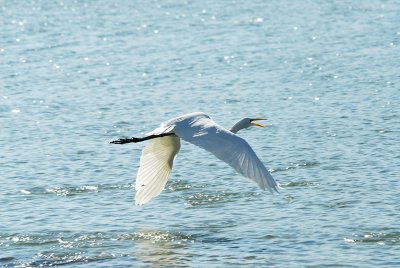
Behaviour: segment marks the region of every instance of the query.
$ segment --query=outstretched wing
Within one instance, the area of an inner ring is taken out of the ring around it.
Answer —
[[[277,191],[278,186],[276,182],[250,146],[244,139],[218,125],[207,116],[200,115],[192,117],[187,120],[183,120],[175,124],[174,132],[181,138],[186,141],[196,145],[212,153],[221,160],[227,163],[239,173],[248,178],[256,182],[262,190]]]
[[[144,147],[140,160],[140,165],[136,180],[136,192],[135,201],[136,205],[141,205],[146,203],[161,193],[165,186],[172,168],[173,161],[180,148],[180,139],[176,136],[167,136],[153,139]]]

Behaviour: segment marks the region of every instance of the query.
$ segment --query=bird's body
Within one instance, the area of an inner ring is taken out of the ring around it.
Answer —
[[[112,143],[118,143],[137,142],[149,139],[150,141],[143,149],[136,181],[136,194],[135,201],[138,206],[146,203],[156,196],[159,195],[164,188],[173,165],[173,162],[180,148],[180,139],[196,145],[212,153],[221,160],[227,163],[239,173],[246,177],[251,179],[257,183],[262,190],[277,190],[278,185],[247,142],[235,133],[241,129],[246,128],[252,125],[263,126],[252,122],[259,119],[251,119],[247,118],[240,120],[230,131],[212,121],[205,113],[195,112],[177,117],[162,123],[160,127],[147,134],[145,138],[122,139]]]

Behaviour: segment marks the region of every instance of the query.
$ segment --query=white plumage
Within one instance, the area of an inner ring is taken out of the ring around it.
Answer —
[[[166,184],[173,165],[173,161],[180,148],[180,139],[175,136],[166,136],[151,140],[144,148],[140,159],[140,165],[137,176],[135,190],[136,188],[136,195],[135,200],[138,205],[144,204],[151,200],[154,197],[159,195],[164,188]]]
[[[277,191],[278,186],[276,182],[250,146],[245,140],[234,133],[241,129],[251,126],[263,126],[252,122],[263,119],[257,118],[253,119],[247,118],[241,120],[230,131],[217,124],[209,118],[206,114],[198,112],[184,115],[162,123],[160,127],[149,133],[148,136],[152,136],[150,141],[143,150],[140,161],[140,165],[136,180],[136,191],[135,204],[140,205],[145,204],[155,197],[159,195],[164,188],[172,168],[173,162],[180,148],[180,139],[181,139],[198,146],[212,153],[219,159],[227,163],[239,173],[257,183],[261,189],[270,191],[274,190]]]

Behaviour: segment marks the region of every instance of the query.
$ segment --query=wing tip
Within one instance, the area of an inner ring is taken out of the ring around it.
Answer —
[[[146,203],[140,202],[135,201],[135,205],[137,206],[141,206],[145,204]]]
[[[271,185],[269,184],[265,186],[261,187],[264,190],[268,189],[268,191],[272,194],[276,193],[278,194],[280,193],[279,190],[283,190],[285,188],[282,188],[280,184],[275,181],[274,180],[274,184]]]
[[[140,206],[144,205],[150,201],[151,201],[152,198],[149,199],[148,197],[147,200],[143,198],[140,196],[136,195],[135,200],[135,204],[136,206]]]

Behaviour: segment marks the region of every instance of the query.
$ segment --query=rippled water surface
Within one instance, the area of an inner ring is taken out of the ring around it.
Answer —
[[[0,214],[0,267],[28,267],[64,265],[74,267],[150,267],[232,267],[400,267],[400,112],[400,6],[398,1],[99,1],[4,1],[0,3]],[[269,129],[253,128],[241,132],[284,189],[274,195],[264,192],[211,155],[190,144],[183,144],[165,191],[150,203],[140,207],[134,206],[134,181],[143,144],[113,145],[107,142],[117,138],[143,135],[171,117],[193,111],[204,111],[220,124],[229,127],[242,117],[268,117]]]

